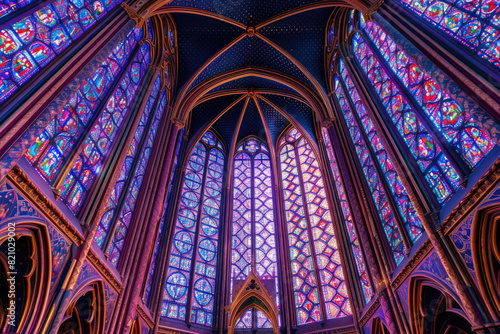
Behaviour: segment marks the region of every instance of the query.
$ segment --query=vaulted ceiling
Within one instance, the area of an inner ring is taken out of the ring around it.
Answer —
[[[288,124],[292,123],[313,135],[313,109],[319,119],[326,118],[329,102],[326,91],[325,49],[327,25],[334,6],[351,6],[341,1],[281,0],[175,0],[156,10],[156,14],[169,14],[175,23],[178,58],[178,78],[174,113],[179,119],[190,122],[190,137],[199,137],[209,126],[216,130],[229,146],[235,136],[238,141],[249,134],[274,141]]]

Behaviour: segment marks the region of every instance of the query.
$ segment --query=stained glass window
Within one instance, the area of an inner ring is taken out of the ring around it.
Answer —
[[[105,248],[105,241],[109,233],[109,231],[113,226],[112,222],[121,198],[125,186],[129,179],[138,151],[141,151],[141,141],[147,132],[148,121],[161,85],[161,76],[158,74],[151,93],[144,108],[142,115],[131,142],[117,180],[114,186],[110,197],[107,201],[105,208],[105,212],[102,217],[94,239],[99,246],[104,250]]]
[[[43,178],[49,182],[53,181],[65,159],[78,141],[101,103],[106,98],[106,94],[114,81],[119,77],[133,51],[135,46],[141,35],[141,29],[135,28],[127,36],[108,56],[104,62],[95,70],[91,77],[87,78],[86,83],[71,97],[69,101],[58,113],[36,140],[26,153],[26,157],[37,170]]]
[[[158,231],[153,257],[151,261],[149,273],[145,291],[144,295],[144,299],[148,305],[149,299],[153,277],[156,265],[157,258],[163,233],[163,229],[165,225],[165,220],[166,220],[169,208],[170,198],[175,178],[175,172],[177,167],[180,150],[182,143],[182,139],[184,132],[184,127],[180,132],[177,146],[175,154],[174,164],[172,169],[172,173],[170,178],[166,201],[165,202],[165,207],[161,222]]]
[[[97,176],[100,172],[105,160],[109,153],[120,129],[128,115],[140,83],[149,63],[149,44],[145,43],[139,50],[132,62],[107,102],[100,115],[92,127],[88,136],[82,144],[83,147],[81,152],[74,162],[73,166],[65,177],[61,187],[61,196],[63,200],[71,210],[75,213],[79,211]]]
[[[354,44],[356,49],[355,53],[369,79],[382,102],[387,113],[389,114],[399,133],[405,142],[432,190],[440,203],[446,201],[459,186],[459,177],[455,170],[451,165],[449,161],[422,122],[412,109],[408,102],[397,87],[391,80],[380,64],[374,56],[372,51],[365,42],[361,40],[359,33],[355,33]]]
[[[164,297],[161,314],[167,317],[184,320],[191,313],[191,322],[208,326],[212,326],[217,257],[222,184],[224,161],[224,155],[219,146],[219,141],[211,132],[207,132],[195,146],[186,167],[185,176],[181,194],[172,246],[170,253]]]
[[[408,8],[419,17],[431,23],[432,25],[461,43],[495,66],[500,67],[500,31],[499,9],[500,3],[496,0],[465,1],[449,0],[440,1],[436,0],[397,0],[402,4]]]
[[[235,328],[240,329],[248,329],[257,328],[268,329],[273,328],[272,323],[265,313],[255,308],[251,308],[244,313],[238,320],[236,323]]]
[[[102,1],[98,0],[89,2],[78,0],[56,0],[32,14],[21,18],[7,28],[0,30],[0,81],[0,103],[20,87],[30,78],[49,63],[53,58],[64,50],[115,6],[122,1]],[[31,0],[1,0],[0,5],[0,18],[32,2]]]
[[[457,100],[453,98],[449,92],[444,91],[436,81],[432,79],[425,69],[421,69],[402,47],[396,43],[376,22],[367,22],[364,30],[379,51],[382,58],[388,64],[390,69],[401,82],[409,91],[423,111],[435,127],[443,136],[446,141],[453,146],[464,161],[468,163],[470,167],[475,167],[494,146],[487,131],[480,128],[467,110],[463,108]],[[353,44],[356,56],[360,61],[365,72],[369,73],[369,77],[376,86],[374,72],[380,73],[384,81],[388,80],[388,73],[380,66],[373,50],[358,32],[354,39]],[[403,105],[400,109],[409,109],[405,100],[401,99]],[[371,63],[370,58],[374,59],[373,65],[367,66]],[[397,97],[397,88],[394,88]],[[397,109],[398,105],[392,109]]]
[[[237,150],[234,160],[232,238],[231,267],[231,299],[238,291],[233,291],[234,288],[243,284],[252,271],[261,279],[261,281],[279,308],[278,272],[277,262],[275,228],[271,166],[271,162],[267,147],[255,139],[249,138]],[[250,316],[244,316],[239,320],[244,322],[248,317],[251,321],[248,328],[269,328],[270,321],[259,321],[258,309],[250,309]]]
[[[371,300],[373,293],[371,285],[360,244],[356,227],[352,218],[351,212],[341,176],[337,163],[331,142],[330,137],[326,128],[322,128],[322,133],[333,173],[337,193],[340,203],[345,223],[348,233],[351,247],[354,257],[358,273],[360,283],[363,293],[365,303],[367,303]]]
[[[364,106],[345,66],[342,59],[340,59],[340,68],[341,74],[357,113],[364,131],[366,134],[374,153],[381,168],[401,218],[403,219],[406,230],[412,242],[414,242],[422,235],[422,227],[421,222],[407,194],[406,190],[401,181],[400,177],[397,173],[391,160],[382,144],[382,142]]]
[[[155,139],[162,116],[166,106],[167,101],[166,92],[164,91],[156,108],[155,115],[148,133],[145,144],[143,147],[130,184],[122,205],[120,213],[115,223],[115,229],[108,252],[111,263],[116,266],[120,255],[124,245],[126,234],[129,228],[135,206],[143,180],[151,153],[152,151]]]
[[[361,165],[372,194],[373,199],[378,211],[389,246],[393,254],[396,264],[399,264],[404,258],[404,246],[400,232],[397,224],[385,189],[379,176],[374,162],[369,152],[369,148],[366,143],[363,137],[362,132],[352,111],[347,97],[337,75],[335,77],[335,91],[342,111],[354,144]],[[354,94],[354,102],[356,107],[361,110],[364,116],[366,113],[355,88],[353,87],[352,94]],[[395,180],[395,172],[392,168],[388,170],[388,176],[391,180]],[[372,137],[375,144],[379,144],[379,149],[383,154],[381,143]],[[365,118],[368,126],[373,126],[369,118]],[[389,159],[388,164],[383,166],[390,167],[392,164]],[[343,63],[341,58],[340,61],[343,69]],[[371,134],[376,134],[373,130]],[[382,158],[387,156],[385,153]]]
[[[297,129],[291,128],[285,135],[286,140],[279,149],[289,241],[296,310],[299,324],[351,315],[352,313],[339,252],[323,181],[318,162],[312,149],[305,139]],[[326,315],[322,311],[322,305],[326,309]]]

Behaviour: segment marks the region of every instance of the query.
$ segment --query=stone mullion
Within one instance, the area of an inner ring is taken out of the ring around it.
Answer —
[[[227,297],[231,292],[227,288],[231,279],[231,253],[232,249],[231,245],[232,235],[232,198],[233,177],[230,181],[227,176],[231,174],[227,171],[234,166],[234,158],[229,157],[229,155],[225,155],[224,174],[225,178],[223,179],[221,195],[221,209],[219,223],[219,230],[217,254],[217,264],[216,269],[217,273],[215,281],[214,293],[213,326],[214,332],[217,328],[219,333],[223,333],[225,327],[226,317],[226,305]],[[229,249],[229,253],[225,251]]]
[[[67,49],[71,53],[65,53],[65,61],[60,61],[43,69],[40,73],[50,73],[55,72],[51,79],[45,81],[40,78],[33,83],[22,88],[15,94],[16,98],[9,104],[2,106],[4,111],[13,110],[0,127],[0,178],[3,178],[24,154],[46,127],[47,125],[78,90],[101,64],[112,50],[122,41],[135,24],[122,9],[118,8],[114,16],[100,22],[94,27],[96,32],[94,36],[86,39],[81,39]],[[39,85],[35,92],[29,93],[27,89]]]
[[[105,110],[109,98],[112,97],[116,90],[120,85],[121,80],[127,76],[127,69],[132,64],[135,57],[140,52],[141,43],[138,43],[120,73],[113,82],[90,118],[84,130],[77,140],[76,140],[72,150],[68,153],[51,183],[54,194],[57,199],[61,196],[61,188],[66,177],[83,150],[85,141],[89,136],[93,128],[98,122],[100,117]],[[147,79],[146,74],[138,87],[138,90],[132,100],[131,107],[124,116],[125,120],[130,117],[134,113],[133,107],[137,101],[137,96],[142,83]],[[117,144],[115,141],[109,151],[108,156],[103,158],[103,166],[105,166],[109,156],[112,156]],[[122,125],[118,130],[117,138],[119,139],[127,122],[128,121],[124,120]],[[92,190],[95,186],[95,182],[88,193],[88,194],[92,194]],[[85,211],[85,200],[80,212]]]
[[[372,50],[375,58],[377,59],[380,65],[384,69],[391,81],[397,88],[407,101],[411,109],[422,123],[425,128],[428,132],[430,136],[434,138],[437,145],[441,148],[442,152],[446,157],[457,173],[461,183],[464,187],[471,172],[471,168],[465,163],[453,147],[448,143],[440,132],[423,112],[413,96],[408,91],[405,87],[401,85],[401,81],[392,71],[381,55],[378,49],[364,30],[360,32],[363,39]],[[422,184],[427,185],[424,178],[419,169],[416,165],[417,176],[418,174]],[[370,90],[375,100],[381,100],[370,84]],[[364,71],[360,70],[360,74],[368,83],[370,81]],[[394,126],[394,132],[397,138],[401,136]],[[384,107],[378,108],[383,113],[387,113]],[[444,180],[452,190],[453,188],[448,180]],[[388,120],[389,126],[395,124],[390,120]],[[408,155],[409,159],[414,160],[413,155]],[[434,196],[429,188],[428,192],[433,198]],[[406,147],[406,143],[402,143],[402,146]],[[437,203],[434,206],[439,207]],[[383,103],[380,101],[380,105]]]
[[[282,320],[286,325],[287,332],[291,331],[297,324],[297,312],[295,302],[295,290],[293,286],[292,267],[292,262],[290,256],[290,252],[288,236],[288,223],[286,217],[285,202],[283,186],[283,178],[279,160],[279,152],[275,151],[273,146],[274,155],[271,161],[273,170],[274,192],[274,203],[276,210],[277,223],[276,221],[277,232],[276,236],[278,243],[277,250],[282,254],[279,274],[281,285],[285,294],[281,294],[281,299],[282,305],[286,305],[285,309],[280,313],[287,316]]]
[[[180,150],[176,169],[172,175],[173,179],[169,202],[165,204],[164,208],[166,212],[162,235],[159,245],[157,261],[155,272],[152,281],[151,291],[150,293],[148,306],[150,310],[155,323],[160,320],[155,320],[158,307],[162,307],[158,302],[158,297],[160,300],[160,304],[163,300],[163,289],[166,279],[166,274],[168,263],[168,244],[169,236],[174,232],[170,232],[173,220],[176,215],[175,204],[179,202],[179,196],[182,183],[181,166],[185,156],[185,149],[186,143],[182,137],[178,136],[178,141],[182,141]],[[146,300],[143,302],[147,303],[148,301]]]
[[[363,126],[346,85],[343,79],[340,79],[339,81],[345,94],[345,97],[349,104],[349,106],[354,117],[357,125],[362,136],[373,163],[375,169],[379,177],[379,180],[386,193],[388,202],[393,214],[394,219],[399,230],[405,249],[406,257],[411,253],[412,243],[410,239],[396,202],[390,189],[379,161],[366,132]],[[392,159],[386,147],[386,143],[382,139],[380,135],[379,137],[384,145],[384,148],[388,155]],[[363,95],[358,93],[367,111],[369,107],[368,107],[363,99]],[[357,89],[359,89],[359,85],[356,85],[356,80],[351,78]],[[350,65],[348,61],[345,61],[346,70]],[[353,75],[356,72],[351,68],[349,74]],[[377,129],[377,134],[380,133]],[[399,174],[396,169],[396,173]]]
[[[472,288],[464,282],[451,258],[445,246],[443,241],[436,232],[439,221],[436,216],[437,214],[429,210],[422,198],[425,198],[408,178],[404,177],[407,173],[406,169],[396,155],[385,136],[380,137],[388,155],[392,160],[394,168],[407,192],[409,198],[413,205],[418,217],[420,218],[422,225],[439,257],[450,279],[456,290],[461,302],[466,306],[465,312],[474,326],[482,325],[483,321],[477,311],[482,309],[481,305],[472,306],[474,302],[471,296]],[[368,112],[373,112],[364,97],[366,92],[362,89],[363,87],[359,87],[362,91],[360,96]],[[380,126],[376,121],[372,121],[378,132]],[[351,68],[350,75],[357,75],[356,71]],[[352,80],[356,85],[359,81],[359,77],[355,76],[356,80]],[[351,65],[350,63],[346,62],[346,65]]]
[[[362,241],[360,244],[365,255],[365,259],[371,275],[374,292],[373,300],[378,297],[385,316],[387,321],[388,328],[392,334],[400,333],[401,324],[396,319],[396,311],[399,306],[388,296],[390,277],[389,273],[392,272],[392,266],[393,260],[386,258],[390,251],[386,249],[387,245],[383,241],[383,231],[380,231],[375,224],[381,226],[371,199],[370,193],[365,183],[360,180],[364,180],[364,175],[362,170],[356,170],[362,167],[354,162],[359,160],[355,152],[354,144],[344,138],[350,138],[347,128],[343,128],[338,122],[335,122],[343,135],[336,136],[335,125],[330,126],[328,130],[339,168],[348,172],[341,174],[342,179],[350,205],[354,223],[359,232],[358,237]],[[368,204],[368,207],[363,206],[358,200]],[[345,159],[342,152],[346,152]],[[365,226],[365,221],[370,223]],[[371,214],[372,209],[375,214]],[[339,108],[338,104],[334,104]]]
[[[405,51],[411,51],[410,55],[420,67],[426,68],[425,63],[429,63],[429,60],[438,67],[441,71],[434,71],[428,74],[445,89],[451,91],[455,91],[454,84],[458,85],[466,94],[460,94],[460,98],[468,105],[473,106],[476,102],[495,119],[500,122],[500,92],[498,88],[500,77],[498,68],[494,70],[484,68],[483,59],[481,58],[473,64],[479,68],[472,68],[469,62],[465,63],[462,59],[471,59],[470,54],[463,47],[458,48],[452,44],[447,36],[441,36],[441,31],[436,34],[430,32],[435,30],[424,22],[419,21],[413,14],[403,15],[409,10],[392,2],[391,4],[383,3],[379,9],[379,16],[374,14],[374,19],[379,23],[381,17],[386,20],[394,30],[387,32],[392,38],[408,46]],[[488,119],[484,119],[481,114],[471,110],[473,115],[479,126],[489,129]],[[500,141],[500,131],[497,129],[491,133],[497,142]],[[394,37],[395,32],[401,34],[406,40]],[[443,72],[453,81],[443,79]],[[450,48],[455,51],[450,53]],[[476,54],[473,58],[479,58]]]
[[[145,77],[145,82],[150,81],[144,94],[140,91],[138,100],[142,101],[138,107],[134,122],[130,128],[125,128],[123,132],[124,136],[118,144],[116,152],[120,152],[117,159],[115,156],[110,163],[110,167],[107,172],[108,175],[104,175],[102,184],[93,191],[94,196],[87,197],[93,200],[94,207],[84,208],[84,210],[90,213],[96,210],[96,206],[101,206],[104,210],[110,198],[100,197],[101,189],[105,188],[114,187],[119,176],[124,162],[128,153],[128,149],[135,135],[136,130],[142,117],[148,98],[153,88],[158,69],[149,67]],[[130,168],[128,178],[125,180],[122,191],[117,201],[118,205],[114,208],[115,213],[110,224],[111,228],[108,232],[104,244],[103,251],[106,257],[109,256],[108,251],[115,232],[117,228],[117,221],[124,204],[124,200],[128,194],[128,191],[134,177],[134,172],[139,162],[142,150],[146,144],[149,130],[155,117],[155,110],[161,96],[161,91],[159,91],[158,96],[151,110],[141,139],[137,144],[137,151]],[[100,220],[94,223],[99,224]],[[107,178],[110,178],[107,183]]]
[[[219,261],[222,275],[218,281],[221,283],[216,286],[221,289],[218,298],[220,308],[218,311],[218,317],[213,318],[218,320],[218,332],[222,334],[228,325],[226,313],[229,311],[230,303],[229,297],[233,291],[228,291],[228,286],[230,288],[232,260],[231,256],[232,252],[232,224],[233,200],[234,178],[234,173],[225,172],[226,177],[224,181],[227,185],[223,188],[227,196],[223,202],[226,209],[224,216],[224,219],[220,229],[222,235],[219,235],[220,243],[224,249],[229,250],[225,255],[218,258],[223,260]],[[234,155],[228,157],[225,163],[225,167],[228,171],[234,168]],[[230,173],[233,177],[227,177]],[[222,253],[226,253],[223,250]]]
[[[160,281],[160,285],[158,289],[156,308],[154,312],[154,319],[155,325],[153,333],[157,334],[161,317],[161,312],[165,287],[166,283],[169,266],[169,262],[174,235],[180,203],[182,192],[183,184],[185,177],[186,167],[189,161],[190,156],[185,154],[180,162],[178,180],[179,182],[176,195],[171,201],[173,210],[169,220],[167,221],[169,224],[167,229],[165,229],[166,233],[164,239],[164,257]],[[183,146],[185,150],[188,143],[186,141]]]
[[[324,181],[328,204],[332,218],[331,222],[333,226],[338,245],[338,250],[341,255],[341,264],[343,271],[346,275],[345,279],[345,283],[348,289],[355,326],[358,331],[360,331],[359,319],[361,315],[364,304],[363,293],[358,276],[358,272],[348,234],[344,223],[344,218],[340,202],[337,194],[335,180],[331,168],[326,166],[330,165],[329,160],[321,133],[320,127],[319,142],[319,150],[320,156],[318,160]]]
[[[124,253],[121,257],[121,269],[127,281],[126,288],[123,294],[121,309],[115,309],[116,320],[114,328],[116,332],[127,333],[137,313],[137,308],[141,301],[142,283],[146,276],[150,261],[142,260],[149,255],[154,247],[156,234],[150,232],[143,227],[147,226],[157,231],[161,219],[164,196],[168,189],[168,183],[175,153],[175,145],[167,145],[175,142],[180,127],[169,122],[170,116],[166,106],[158,132],[165,135],[155,140],[133,214],[124,247]]]

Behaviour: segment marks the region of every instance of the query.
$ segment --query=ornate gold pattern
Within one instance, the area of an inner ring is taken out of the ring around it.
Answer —
[[[108,283],[110,283],[114,290],[118,293],[120,293],[123,287],[122,282],[118,279],[115,276],[101,260],[92,250],[90,250],[87,255],[87,257],[89,261],[97,270],[102,276],[102,277],[106,279]]]
[[[458,223],[472,211],[476,205],[478,205],[498,183],[500,179],[500,159],[498,159],[488,171],[472,188],[469,192],[451,212],[446,218],[441,225],[441,229],[444,235],[446,235],[452,231]]]
[[[367,323],[375,312],[380,306],[380,302],[379,299],[376,299],[362,315],[359,320],[360,325],[363,326]]]
[[[433,248],[431,241],[428,239],[417,251],[391,283],[392,289],[397,289],[409,276],[413,271],[420,263],[429,253]]]
[[[145,306],[141,304],[140,303],[137,307],[137,312],[141,318],[142,318],[149,328],[153,328],[154,326],[154,322],[152,318],[151,317],[150,313],[143,308]]]
[[[66,218],[59,210],[38,188],[29,178],[25,172],[18,166],[16,166],[8,173],[7,177],[19,190],[24,195],[62,232],[72,241],[79,247],[83,242],[85,240],[78,230]]]

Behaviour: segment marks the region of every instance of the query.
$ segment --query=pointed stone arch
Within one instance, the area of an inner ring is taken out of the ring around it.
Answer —
[[[434,334],[447,333],[472,333],[471,328],[471,323],[463,309],[463,305],[458,301],[460,300],[454,291],[449,287],[437,279],[421,275],[417,275],[410,278],[409,289],[409,303],[410,325],[413,333],[430,333]]]
[[[237,294],[229,309],[228,334],[234,334],[236,324],[239,318],[248,310],[254,308],[264,313],[272,323],[273,329],[273,333],[277,334],[279,332],[278,317],[278,309],[275,303],[265,288],[258,276],[253,271],[248,277]]]
[[[372,320],[371,334],[387,334],[391,333],[389,331],[381,319],[382,318],[377,317]]]
[[[74,334],[93,334],[104,333],[105,308],[106,306],[103,282],[99,280],[88,283],[77,291],[76,291],[72,300],[66,309],[63,320],[57,332],[59,334],[73,333]]]
[[[0,320],[0,332],[19,333],[35,333],[41,331],[41,328],[48,302],[52,272],[51,261],[51,250],[49,233],[45,225],[37,221],[20,221],[20,219],[4,220],[0,229],[0,291],[1,295]],[[14,271],[9,266],[9,261],[14,259],[8,256],[11,249],[13,249],[15,258]],[[8,279],[12,282],[15,291],[13,298],[9,297],[10,287]],[[13,300],[16,303],[12,312],[8,308]],[[13,313],[14,325],[8,323],[9,317]]]
[[[487,307],[496,321],[499,321],[500,307],[500,204],[496,203],[495,205],[489,206],[477,211],[473,220],[471,234],[471,247],[473,262],[477,277],[479,287],[481,291]]]

